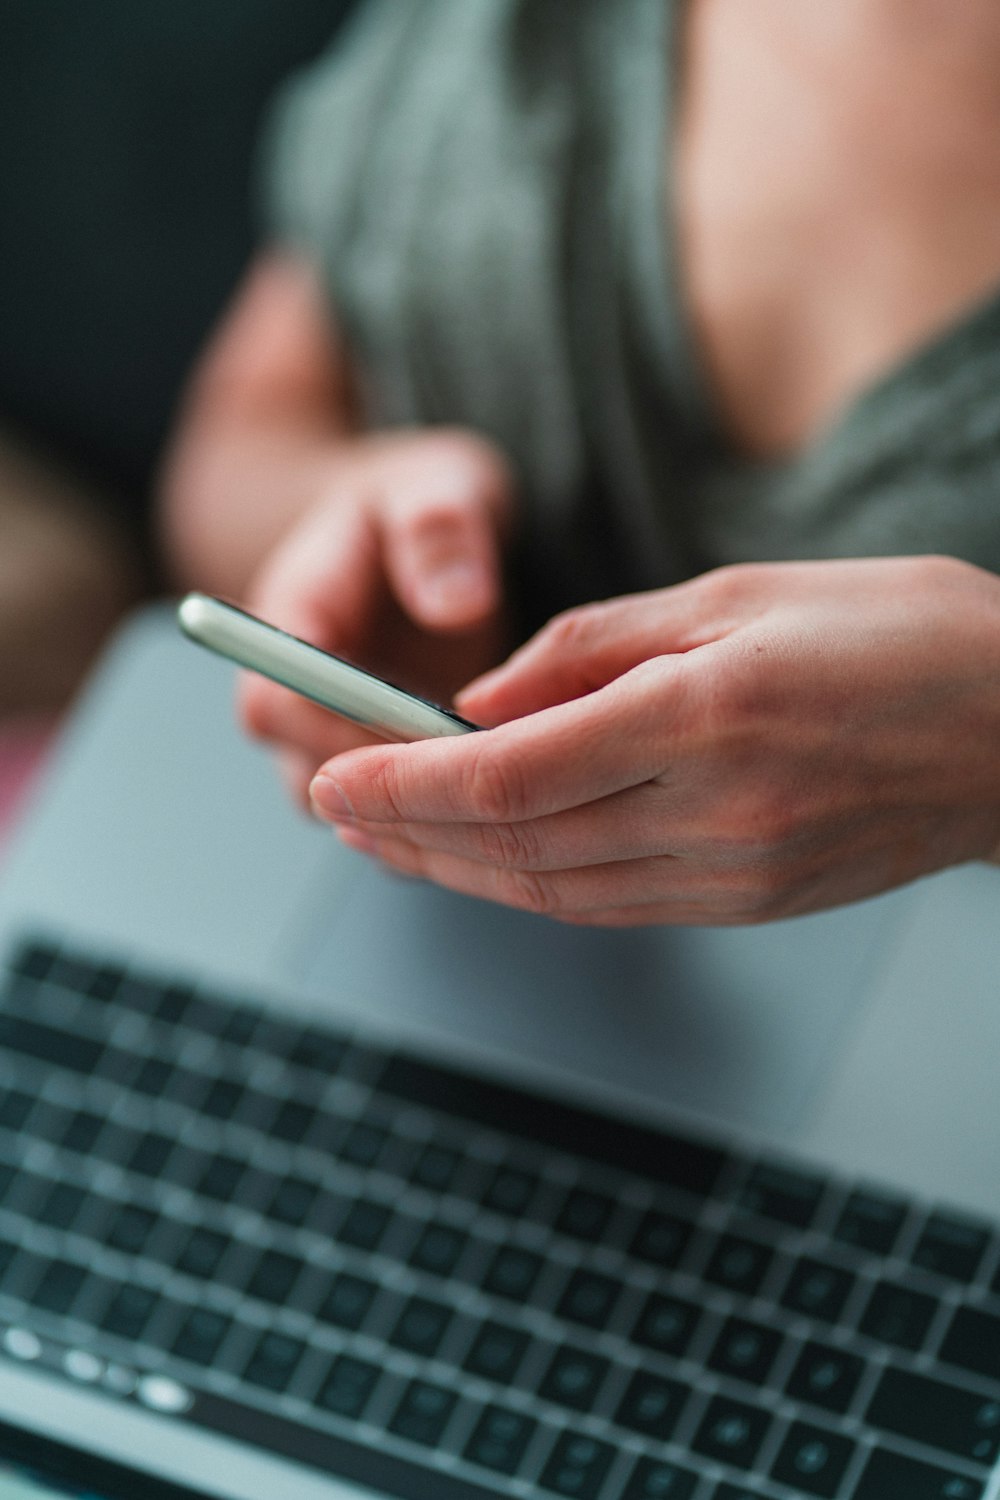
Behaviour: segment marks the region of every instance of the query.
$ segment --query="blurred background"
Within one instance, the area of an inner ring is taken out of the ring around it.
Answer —
[[[262,113],[283,78],[326,46],[359,0],[5,0],[0,9],[0,836],[43,754],[57,716],[120,612],[157,585],[148,529],[151,487],[185,377],[251,252],[256,236],[256,149]]]

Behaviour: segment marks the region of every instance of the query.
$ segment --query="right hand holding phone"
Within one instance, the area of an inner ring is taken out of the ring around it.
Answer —
[[[483,439],[461,430],[442,429],[361,436],[332,463],[329,488],[285,537],[257,579],[249,606],[280,628],[339,654],[445,705],[460,686],[500,660],[506,648],[501,552],[513,520],[513,489],[509,469],[499,452]],[[372,737],[276,684],[248,674],[240,685],[242,719],[250,732],[279,746],[285,775],[295,795],[304,800],[310,778],[321,762]]]

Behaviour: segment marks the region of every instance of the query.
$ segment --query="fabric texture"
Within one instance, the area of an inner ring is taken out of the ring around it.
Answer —
[[[526,510],[521,576],[540,616],[578,600],[668,583],[710,566],[742,560],[948,551],[1000,572],[1000,294],[858,396],[802,455],[784,464],[751,463],[733,454],[718,426],[683,303],[672,224],[668,164],[681,0],[410,0],[368,0],[336,50],[291,85],[276,111],[268,141],[266,176],[273,233],[319,263],[338,317],[358,357],[373,424],[462,423],[492,436],[517,464]]]

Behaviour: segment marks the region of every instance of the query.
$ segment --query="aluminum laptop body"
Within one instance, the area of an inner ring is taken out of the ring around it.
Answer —
[[[0,883],[0,959],[11,972],[0,1020],[0,1420],[222,1500],[576,1495],[594,1500],[735,1500],[830,1495],[836,1500],[995,1500],[1000,1493],[1000,870],[969,866],[853,908],[755,929],[589,931],[511,912],[385,875],[287,805],[264,752],[243,742],[232,720],[232,670],[182,641],[167,610],[150,610],[123,632],[81,702]],[[132,1338],[107,1310],[134,1279],[153,1320]],[[200,1189],[222,1161],[247,1185],[211,1198]],[[369,1300],[349,1315],[330,1301],[339,1286]],[[218,1357],[196,1357],[198,1329],[218,1332]],[[199,1269],[191,1244],[217,1251],[218,1271]],[[163,1177],[139,1160],[159,1143]]]

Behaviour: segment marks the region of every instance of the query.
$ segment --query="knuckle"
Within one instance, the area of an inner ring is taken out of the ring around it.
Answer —
[[[735,604],[743,600],[760,586],[761,565],[749,563],[724,565],[709,571],[693,581],[692,587],[703,594],[718,607]]]
[[[584,647],[601,633],[607,608],[604,604],[600,603],[571,609],[558,614],[548,621],[539,633],[539,640],[545,645],[560,653],[568,653]]]
[[[494,824],[485,824],[479,831],[480,851],[488,863],[507,869],[531,869],[537,866],[540,856],[539,839],[530,830],[530,823],[499,822]]]
[[[464,775],[465,783],[461,790],[463,801],[476,817],[489,824],[500,825],[516,822],[525,814],[527,806],[527,792],[525,780],[519,769],[519,761],[509,748],[498,752],[490,742],[488,736],[470,736],[469,739],[482,739],[486,742],[474,748]]]
[[[504,871],[503,888],[508,903],[520,910],[537,915],[552,915],[558,911],[560,904],[553,883],[533,872],[522,870]]]
[[[435,457],[452,480],[481,492],[485,489],[497,492],[506,491],[511,485],[511,476],[508,464],[501,452],[490,442],[478,434],[463,428],[444,428],[436,435],[439,445]]]
[[[791,914],[796,908],[797,881],[794,868],[791,862],[765,858],[748,864],[730,879],[725,903],[729,919],[740,923],[753,924],[777,920]]]
[[[384,804],[392,819],[403,821],[405,816],[400,774],[394,762],[388,755],[376,761],[370,770],[368,778],[370,791],[377,803]]]

